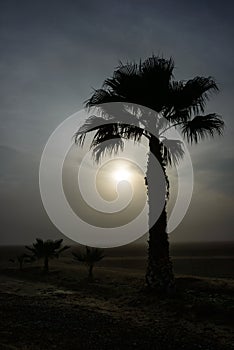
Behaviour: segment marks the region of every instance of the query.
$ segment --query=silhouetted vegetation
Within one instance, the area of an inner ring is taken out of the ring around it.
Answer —
[[[88,274],[89,278],[93,278],[93,269],[95,264],[104,258],[104,252],[102,249],[89,247],[86,246],[85,252],[78,251],[72,253],[75,260],[80,262],[88,266]]]
[[[37,259],[43,259],[44,261],[44,270],[47,272],[49,269],[49,259],[58,258],[61,253],[66,250],[70,248],[67,246],[62,247],[62,245],[63,239],[55,240],[48,240],[44,241],[41,239],[37,238],[35,244],[34,242],[32,247],[28,246],[25,247],[32,252],[34,257]]]
[[[124,140],[131,139],[140,143],[143,137],[148,141],[149,149],[147,174],[145,179],[148,190],[149,216],[148,264],[146,275],[147,286],[162,293],[171,294],[175,289],[174,275],[169,254],[169,245],[167,231],[167,218],[166,205],[169,194],[169,184],[166,167],[176,163],[184,156],[183,143],[177,140],[167,139],[164,133],[172,127],[180,129],[183,136],[190,143],[197,143],[208,136],[221,135],[224,125],[220,116],[214,113],[204,114],[206,103],[211,94],[219,90],[214,78],[198,76],[187,81],[175,81],[173,77],[174,63],[172,59],[164,59],[153,55],[144,61],[120,64],[114,72],[112,77],[105,80],[101,89],[97,89],[86,103],[87,107],[100,106],[103,113],[103,118],[93,115],[82,125],[75,135],[75,141],[78,145],[83,146],[87,132],[95,132],[91,145],[95,159],[99,162],[104,155],[115,154],[124,147]],[[166,198],[164,208],[159,218],[155,224],[155,214],[156,210],[154,201],[157,196],[157,186],[155,186],[154,157],[156,157],[163,170],[166,179],[165,186]],[[112,109],[110,114],[109,107],[105,107],[105,103],[121,102],[121,108],[116,107],[116,112]],[[142,110],[141,106],[145,106],[151,110]]]
[[[19,266],[19,269],[22,270],[23,268],[23,264],[25,263],[29,263],[33,261],[34,260],[33,257],[27,254],[24,253],[19,255],[15,258],[17,259],[10,259],[8,260],[14,263],[17,262]]]

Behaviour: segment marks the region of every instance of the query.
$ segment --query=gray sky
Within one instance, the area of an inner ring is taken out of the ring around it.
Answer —
[[[189,1],[113,1],[18,1],[4,0],[0,6],[0,38],[1,48],[0,71],[1,76],[0,99],[0,148],[1,166],[0,175],[1,213],[1,231],[0,244],[29,243],[36,237],[60,237],[59,233],[49,220],[44,210],[39,196],[38,175],[38,166],[41,153],[48,138],[53,131],[65,118],[83,107],[83,101],[89,97],[93,87],[98,88],[106,77],[110,76],[118,61],[145,58],[153,53],[173,57],[176,65],[175,74],[177,79],[188,79],[197,75],[215,76],[221,92],[210,101],[206,112],[215,112],[223,116],[226,126],[224,137],[205,142],[191,148],[195,177],[194,195],[188,212],[184,220],[171,236],[172,241],[233,240],[233,115],[234,77],[233,54],[234,49],[233,42],[234,33],[233,18],[234,6],[231,1],[209,1],[205,0]]]

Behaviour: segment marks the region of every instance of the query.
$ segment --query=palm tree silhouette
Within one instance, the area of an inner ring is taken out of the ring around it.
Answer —
[[[34,242],[32,247],[28,246],[25,247],[33,253],[33,257],[39,259],[43,259],[44,261],[44,268],[45,272],[48,272],[49,268],[49,259],[58,258],[61,253],[69,248],[69,246],[65,246],[63,248],[62,245],[63,239],[55,240],[48,240],[44,241],[41,239],[37,238],[35,244]]]
[[[88,267],[88,274],[89,278],[93,278],[93,268],[96,263],[101,260],[105,257],[103,253],[104,252],[102,249],[94,248],[86,246],[86,248],[85,253],[79,252],[80,251],[72,253],[75,260],[76,260],[87,265]]]
[[[16,262],[14,261],[17,261],[19,265],[19,269],[22,270],[23,270],[23,265],[25,262],[28,263],[33,261],[33,260],[32,256],[31,256],[27,254],[24,253],[19,255],[16,258],[16,260],[14,259],[10,259],[8,260],[14,263]]]
[[[146,182],[148,189],[149,217],[148,262],[146,274],[146,282],[149,287],[159,292],[170,293],[175,290],[175,283],[171,260],[169,254],[169,244],[166,230],[167,224],[166,199],[164,208],[158,220],[154,224],[154,198],[158,195],[155,186],[155,180],[152,162],[155,155],[162,168],[166,179],[165,191],[169,195],[169,184],[166,171],[167,166],[177,162],[182,158],[184,153],[182,143],[177,140],[168,140],[162,136],[164,132],[173,127],[179,128],[187,141],[191,143],[197,143],[205,137],[217,134],[222,134],[224,124],[220,116],[214,113],[205,115],[205,105],[211,93],[219,91],[217,85],[213,78],[199,76],[187,81],[175,81],[173,76],[174,64],[173,60],[153,56],[140,63],[131,62],[126,64],[120,63],[112,77],[105,80],[101,89],[97,89],[86,102],[87,108],[102,104],[104,110],[106,103],[119,102],[129,107],[129,104],[140,105],[148,108],[156,113],[135,113],[134,125],[119,121],[106,111],[104,117],[108,124],[99,125],[95,124],[99,117],[91,116],[75,134],[75,142],[82,146],[88,132],[95,132],[91,146],[95,158],[99,162],[103,155],[115,153],[124,148],[124,139],[132,139],[136,142],[140,142],[143,137],[148,138],[149,152],[147,167]],[[126,114],[130,107],[121,112]]]

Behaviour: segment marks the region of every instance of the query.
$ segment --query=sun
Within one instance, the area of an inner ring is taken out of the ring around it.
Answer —
[[[131,175],[130,176],[130,172],[125,169],[116,169],[116,171],[114,171],[113,176],[115,180],[119,182],[122,181],[127,181],[129,180]]]

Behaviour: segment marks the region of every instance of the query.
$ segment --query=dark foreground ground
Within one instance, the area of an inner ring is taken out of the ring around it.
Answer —
[[[148,293],[144,287],[144,270],[130,265],[138,265],[122,258],[112,256],[108,265],[108,260],[95,270],[95,277],[93,281],[87,280],[85,267],[79,266],[66,257],[52,262],[50,274],[43,274],[39,263],[24,267],[24,271],[19,271],[16,266],[4,263],[0,264],[0,350],[36,350],[59,349],[63,350],[76,349],[88,350],[97,349],[134,349],[167,350],[171,349],[204,350],[230,350],[234,348],[233,326],[234,296],[234,280],[230,278],[219,278],[207,277],[177,274],[177,294],[171,299],[160,298]],[[120,261],[126,266],[119,267]],[[128,263],[131,268],[127,268]]]

